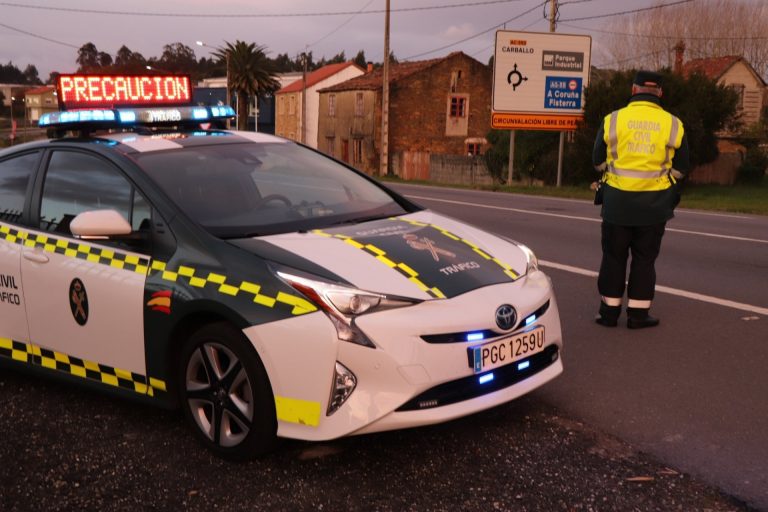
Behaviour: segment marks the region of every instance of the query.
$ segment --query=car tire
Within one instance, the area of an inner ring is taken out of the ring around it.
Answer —
[[[198,439],[218,456],[231,460],[248,460],[273,449],[277,443],[276,433],[277,427],[274,397],[265,369],[253,347],[239,330],[227,323],[220,322],[205,325],[190,336],[182,350],[178,375],[181,404],[187,421]]]

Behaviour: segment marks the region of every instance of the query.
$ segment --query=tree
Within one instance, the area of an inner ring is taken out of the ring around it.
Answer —
[[[363,69],[367,69],[367,61],[364,50],[360,49],[357,54],[353,60],[353,62]]]
[[[46,82],[47,85],[55,85],[57,82],[60,75],[60,73],[56,71],[51,71],[53,72],[50,72],[49,76]]]
[[[4,65],[0,65],[0,83],[6,83],[21,84],[25,83],[25,77],[22,71],[16,66],[12,62],[8,62],[8,64]]]
[[[78,55],[76,61],[78,65],[78,72],[87,72],[95,70],[99,67],[98,56],[98,51],[96,47],[93,43],[89,42],[82,46],[78,51]]]
[[[162,69],[176,73],[180,73],[195,74],[197,66],[196,56],[192,48],[179,42],[163,46],[163,52],[158,62]]]
[[[141,53],[131,51],[127,46],[123,45],[117,51],[114,62],[114,70],[125,73],[145,73],[147,62]]]
[[[718,156],[716,133],[722,130],[732,130],[738,126],[737,107],[739,99],[735,91],[699,74],[683,77],[664,70],[664,93],[661,106],[682,120],[690,149],[692,166],[711,162]],[[626,105],[629,98],[635,70],[612,73],[606,80],[594,80],[585,91],[585,122],[575,134],[575,143],[570,147],[566,162],[569,168],[564,174],[568,181],[577,183],[593,181],[596,175],[592,167],[592,149],[598,129],[607,114]]]
[[[97,58],[99,66],[102,68],[108,68],[112,65],[113,61],[111,55],[105,52],[100,51]]]
[[[673,66],[675,57],[674,47],[678,41],[683,41],[686,48],[685,54],[686,60],[731,55],[743,56],[763,78],[768,78],[768,46],[765,42],[765,36],[768,32],[768,2],[753,2],[745,0],[699,0],[694,4],[685,4],[639,12],[631,16],[611,18],[610,25],[606,29],[611,35],[606,46],[614,62],[608,64],[623,69],[638,67],[645,69],[656,69]],[[655,5],[660,5],[662,0],[657,0]]]
[[[38,71],[35,65],[30,64],[24,69],[23,74],[25,79],[25,83],[32,85],[41,85],[42,83],[39,77]]]
[[[272,62],[265,53],[266,46],[258,46],[254,43],[246,43],[237,39],[234,44],[227,41],[225,47],[217,49],[213,54],[228,65],[228,87],[235,93],[237,100],[238,129],[242,130],[246,129],[249,97],[274,93],[281,86],[275,77],[276,73]]]

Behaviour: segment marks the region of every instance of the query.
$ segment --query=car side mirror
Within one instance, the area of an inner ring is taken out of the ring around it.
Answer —
[[[77,215],[70,223],[70,230],[76,237],[86,239],[107,239],[111,237],[121,237],[132,234],[132,230],[131,226],[120,213],[114,210],[94,210],[83,212]]]

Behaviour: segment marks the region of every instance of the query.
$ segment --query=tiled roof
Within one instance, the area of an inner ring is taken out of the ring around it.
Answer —
[[[321,92],[334,92],[354,90],[376,90],[382,87],[383,77],[383,68],[380,67],[374,71],[321,90]],[[392,83],[422,71],[436,64],[456,55],[462,54],[462,52],[454,52],[445,57],[421,61],[417,61],[403,62],[390,65],[389,72],[389,81]]]
[[[687,62],[683,65],[683,72],[684,76],[688,76],[696,72],[698,72],[714,80],[718,80],[728,69],[743,58],[739,56],[724,56],[722,57],[704,58],[694,59]]]
[[[306,86],[311,87],[316,84],[351,66],[355,66],[356,68],[361,69],[353,61],[327,65],[312,72],[307,74],[306,79]],[[277,94],[297,92],[302,90],[302,79],[299,79],[277,91]]]
[[[55,91],[55,87],[51,86],[42,86],[35,88],[26,90],[25,93],[26,95],[35,94],[43,94],[49,92]]]

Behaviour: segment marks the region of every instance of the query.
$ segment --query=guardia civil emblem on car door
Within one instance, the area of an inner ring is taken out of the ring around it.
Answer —
[[[76,278],[70,283],[69,296],[69,300],[72,313],[75,320],[80,326],[85,325],[88,319],[88,302],[87,293],[84,285],[80,279]]]

